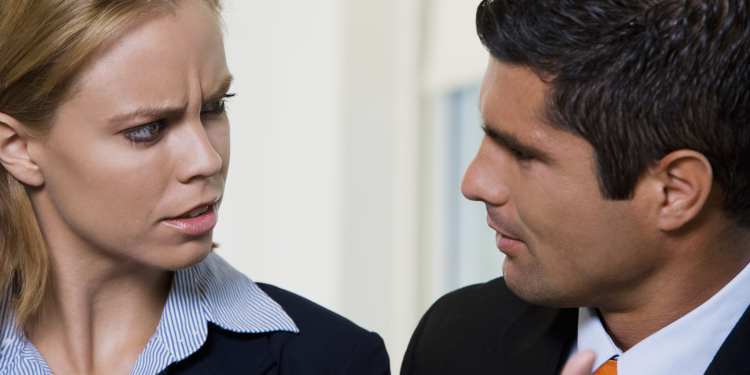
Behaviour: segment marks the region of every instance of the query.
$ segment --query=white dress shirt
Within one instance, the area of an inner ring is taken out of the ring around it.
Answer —
[[[721,346],[750,304],[750,266],[746,266],[737,276],[707,301],[679,319],[649,336],[625,352],[618,348],[606,331],[595,310],[588,308],[579,308],[578,335],[575,350],[593,350],[596,354],[594,371],[614,356],[618,356],[617,365],[619,375],[703,375]]]

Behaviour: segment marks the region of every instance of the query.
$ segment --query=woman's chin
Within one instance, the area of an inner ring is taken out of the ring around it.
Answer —
[[[161,268],[167,269],[173,271],[190,267],[202,261],[213,251],[214,245],[212,241],[208,243],[197,243],[183,244],[176,249],[168,250],[169,254],[161,254],[159,261]]]

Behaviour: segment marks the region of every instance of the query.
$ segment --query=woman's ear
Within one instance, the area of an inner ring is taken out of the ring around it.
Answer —
[[[29,151],[29,144],[32,139],[21,123],[14,118],[3,113],[0,113],[0,163],[5,169],[9,173],[19,181],[27,186],[40,187],[45,182],[40,168],[33,158]]]
[[[656,167],[651,171],[651,175],[658,180],[662,187],[661,196],[661,205],[658,212],[658,225],[661,230],[670,231],[678,230],[696,218],[705,207],[709,198],[713,184],[713,171],[710,163],[704,155],[692,150],[679,150],[670,153],[660,160]]]

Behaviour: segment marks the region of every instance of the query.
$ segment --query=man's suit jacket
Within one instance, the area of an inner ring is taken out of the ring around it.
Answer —
[[[438,300],[423,317],[413,335],[404,358],[401,370],[402,375],[516,374],[547,375],[559,374],[575,342],[577,334],[578,309],[558,309],[535,306],[522,301],[507,288],[503,279],[499,278],[486,283],[470,286],[450,293]],[[750,308],[748,308],[718,352],[706,373],[711,375],[750,374]]]
[[[342,375],[346,374],[389,375],[389,361],[383,341],[377,334],[366,331],[347,320],[301,297],[274,286],[258,283],[259,287],[282,307],[298,326],[300,333],[276,332],[261,334],[248,334],[231,332],[210,324],[206,342],[198,351],[186,359],[167,368],[163,373],[169,375],[217,375],[222,374],[275,375],[279,374],[306,375]]]

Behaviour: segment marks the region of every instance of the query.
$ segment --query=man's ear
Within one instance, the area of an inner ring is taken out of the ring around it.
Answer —
[[[0,113],[0,164],[14,177],[22,183],[29,186],[38,187],[43,184],[44,179],[40,168],[33,159],[29,151],[29,143],[32,139],[25,130],[23,125],[14,118],[3,113]]]
[[[710,163],[704,155],[692,150],[678,150],[670,153],[660,160],[656,166],[651,170],[651,177],[656,179],[661,186],[660,205],[658,212],[658,226],[661,230],[668,231],[678,230],[696,218],[705,207],[709,198],[713,184],[713,171]]]

